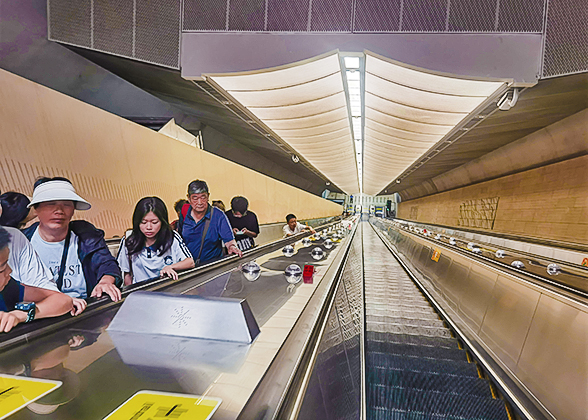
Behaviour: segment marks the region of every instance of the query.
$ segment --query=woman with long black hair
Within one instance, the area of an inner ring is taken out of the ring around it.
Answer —
[[[124,276],[124,284],[128,285],[162,276],[167,276],[177,280],[178,276],[176,271],[194,267],[194,262],[189,250],[184,243],[180,235],[169,226],[167,207],[159,197],[145,197],[138,202],[133,213],[133,228],[131,233],[121,241],[117,259]]]

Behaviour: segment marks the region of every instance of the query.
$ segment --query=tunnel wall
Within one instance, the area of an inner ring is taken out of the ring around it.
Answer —
[[[131,225],[131,217],[136,201],[145,196],[160,196],[166,203],[173,220],[173,202],[186,196],[187,183],[198,178],[208,181],[212,200],[222,199],[228,208],[233,195],[243,195],[249,199],[250,209],[256,213],[260,223],[281,222],[291,211],[301,220],[342,214],[342,206],[326,200],[144,127],[0,69],[0,125],[2,129],[0,145],[0,191],[15,190],[32,196],[32,185],[38,176],[65,176],[73,182],[78,192],[93,205],[91,211],[77,212],[75,217],[85,219],[105,230],[107,237],[120,234]]]
[[[408,220],[500,233],[504,233],[584,244],[588,244],[588,154],[575,158],[464,187],[421,198],[400,203],[397,217]]]

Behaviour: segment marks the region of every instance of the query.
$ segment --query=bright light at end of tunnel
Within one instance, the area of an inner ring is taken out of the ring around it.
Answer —
[[[344,59],[345,67],[349,69],[359,69],[360,65],[360,58],[358,57],[344,57]]]

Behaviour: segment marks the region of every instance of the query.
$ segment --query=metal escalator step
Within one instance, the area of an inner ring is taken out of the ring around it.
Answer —
[[[424,391],[407,388],[379,386],[369,384],[367,391],[367,403],[369,408],[373,407],[395,409],[442,415],[446,414],[471,419],[504,420],[509,420],[503,400],[477,397],[473,396],[452,394],[430,391]]]
[[[442,360],[422,357],[394,355],[376,352],[368,352],[366,355],[366,366],[369,368],[374,367],[421,372],[428,372],[445,373],[457,375],[478,377],[478,372],[475,364],[460,360]]]
[[[373,308],[370,307],[365,310],[366,315],[380,316],[403,317],[414,318],[429,319],[433,319],[437,320],[440,319],[438,314],[429,308],[425,310],[410,310],[410,308],[404,308],[400,309],[394,308],[385,308],[387,309]]]
[[[415,310],[427,310],[432,311],[433,309],[429,302],[425,300],[421,301],[405,302],[404,301],[392,302],[387,301],[381,302],[373,301],[368,297],[366,295],[366,308],[389,308],[393,309],[396,308],[400,309],[407,308],[411,308]]]
[[[422,345],[427,346],[438,347],[453,348],[457,349],[458,345],[457,340],[453,338],[435,337],[431,337],[416,335],[403,334],[383,333],[371,331],[366,331],[366,340],[371,341],[377,341],[404,344]]]
[[[376,324],[366,325],[366,330],[371,331],[385,333],[407,334],[416,335],[420,335],[432,337],[439,337],[452,338],[450,330],[446,328],[435,328],[402,324],[395,324],[391,323],[389,324]]]
[[[406,304],[421,303],[426,303],[428,306],[428,301],[424,297],[420,296],[394,295],[387,295],[383,294],[378,296],[372,296],[366,295],[366,302],[372,303],[383,304],[388,303],[390,307],[395,304],[402,303]]]
[[[443,415],[428,413],[422,413],[411,411],[392,409],[393,410],[376,407],[367,410],[367,418],[371,420],[486,420],[485,416],[479,419],[473,418],[473,419],[450,415]]]
[[[466,351],[460,349],[439,347],[423,346],[407,344],[389,343],[368,340],[366,343],[366,351],[369,352],[375,351],[375,352],[399,355],[421,357],[432,358],[444,360],[458,360],[467,361]]]
[[[366,315],[366,322],[369,324],[374,323],[387,324],[391,323],[396,324],[405,324],[417,326],[421,326],[439,328],[444,328],[445,326],[443,321],[439,319],[426,319],[415,317],[404,317],[382,316]]]
[[[371,385],[381,385],[390,387],[409,388],[426,391],[432,391],[452,394],[469,395],[491,399],[492,395],[488,382],[486,380],[469,376],[463,376],[430,372],[416,372],[378,368],[368,368],[366,380]]]

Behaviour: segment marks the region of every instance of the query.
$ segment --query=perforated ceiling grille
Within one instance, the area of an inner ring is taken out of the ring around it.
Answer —
[[[209,0],[205,1],[197,0],[184,0],[184,11],[183,30],[215,31],[226,30],[226,18],[227,0]]]
[[[229,30],[236,31],[263,31],[265,27],[265,0],[231,0],[229,8]]]
[[[448,8],[447,0],[406,0],[403,5],[403,20],[401,30],[415,32],[435,32],[444,31],[446,26],[446,20]]]
[[[181,0],[48,0],[48,36],[50,40],[70,44],[178,69],[179,65],[180,24],[181,16]]]
[[[321,31],[329,32],[333,31],[338,32],[351,32],[352,28],[352,0],[340,0],[336,1],[330,0],[313,0],[312,4],[311,23],[311,31]]]
[[[491,32],[495,30],[495,25],[497,14],[497,0],[451,0],[449,16],[449,23],[448,27],[449,31],[464,32]]]
[[[267,30],[272,31],[278,30],[285,31],[304,31],[307,29],[308,21],[308,13],[310,0],[290,0],[286,1],[280,0],[269,0],[268,5],[268,25]]]
[[[135,57],[142,60],[150,62],[163,64],[170,67],[177,67],[179,60],[180,6],[180,0],[136,0],[136,26]]]
[[[375,0],[373,1],[364,1],[356,2],[355,23],[354,32],[385,32],[398,31],[400,23],[400,2],[396,0]]]
[[[72,2],[69,0],[49,0],[48,4],[49,16],[48,35],[50,40],[56,40],[70,44],[85,47],[91,47],[91,0],[83,0]]]
[[[543,32],[543,19],[545,4],[545,0],[500,0],[500,9],[498,27],[498,31],[505,32]]]
[[[129,56],[133,56],[133,28],[132,24],[134,11],[132,3],[116,3],[109,0],[93,0],[94,8],[94,48],[100,50],[109,51],[120,55]]]
[[[548,4],[548,15],[545,41],[543,77],[547,77],[588,71],[588,2],[584,0],[550,0]]]

